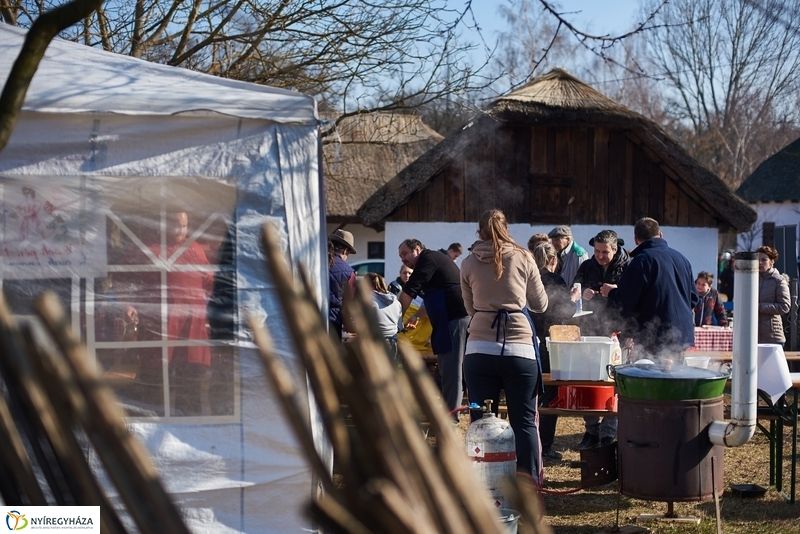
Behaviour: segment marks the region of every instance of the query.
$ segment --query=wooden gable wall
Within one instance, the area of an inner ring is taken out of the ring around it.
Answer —
[[[661,161],[630,132],[596,125],[577,126],[520,125],[499,127],[468,147],[460,158],[434,177],[425,188],[412,195],[407,203],[393,212],[387,220],[422,222],[473,222],[488,208],[501,208],[512,223],[587,224],[630,225],[643,216],[653,217],[666,226],[718,227],[718,223],[707,206]]]

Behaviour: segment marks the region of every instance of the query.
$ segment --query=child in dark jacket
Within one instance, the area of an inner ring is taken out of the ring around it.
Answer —
[[[728,320],[722,302],[720,302],[717,290],[712,287],[713,280],[713,276],[710,272],[701,271],[698,275],[695,281],[695,287],[701,301],[694,308],[694,322],[695,326],[713,325],[722,326],[728,326]]]

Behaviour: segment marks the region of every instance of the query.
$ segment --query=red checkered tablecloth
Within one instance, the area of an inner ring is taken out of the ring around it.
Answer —
[[[694,345],[689,349],[700,351],[732,351],[733,329],[726,327],[696,327],[694,331]]]

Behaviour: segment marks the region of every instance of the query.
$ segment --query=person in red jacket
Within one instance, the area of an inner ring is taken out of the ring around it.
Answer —
[[[186,211],[178,211],[171,215],[169,240],[163,258],[172,264],[167,276],[167,296],[168,304],[167,335],[170,340],[208,340],[207,315],[207,306],[214,275],[209,271],[195,270],[183,266],[209,265],[209,261],[203,249],[197,241],[193,241],[187,245],[189,219]],[[170,364],[177,358],[185,359],[186,363],[207,367],[211,367],[211,355],[210,346],[170,347],[168,352]]]
[[[177,210],[169,215],[166,246],[152,245],[151,250],[167,264],[166,284],[167,300],[167,340],[172,341],[190,340],[195,341],[209,341],[209,336],[207,308],[213,283],[213,272],[205,267],[210,264],[203,248],[196,240],[189,241],[189,216],[185,210]],[[193,344],[189,346],[180,345],[168,347],[171,391],[171,402],[179,414],[211,414],[209,394],[211,378],[212,354],[209,344]]]

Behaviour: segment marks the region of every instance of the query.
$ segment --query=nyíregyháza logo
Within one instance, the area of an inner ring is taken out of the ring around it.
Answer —
[[[15,510],[7,511],[6,520],[6,524],[9,531],[17,531],[25,529],[28,525],[28,520],[25,515],[20,512]]]

